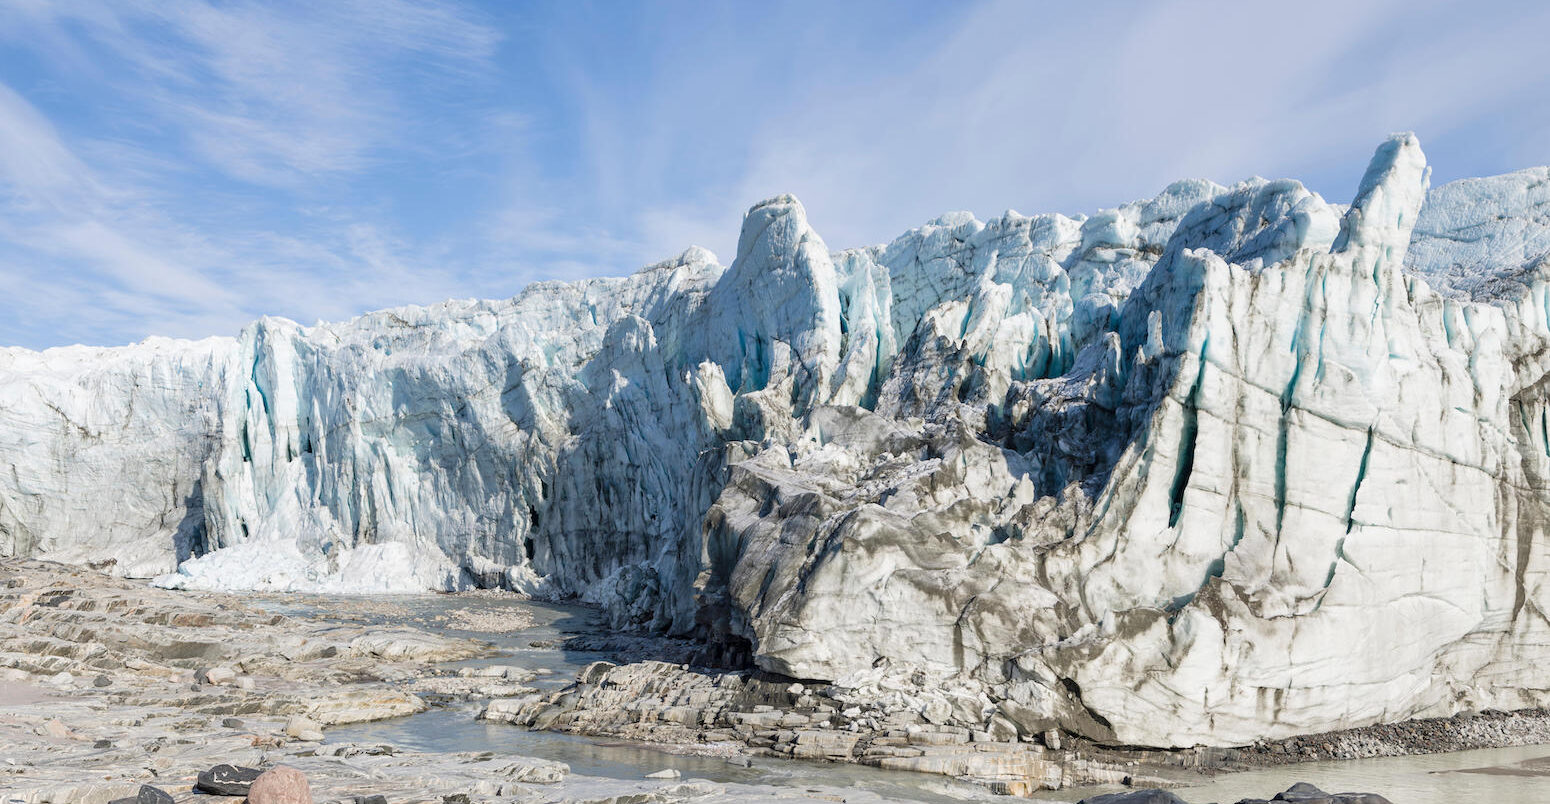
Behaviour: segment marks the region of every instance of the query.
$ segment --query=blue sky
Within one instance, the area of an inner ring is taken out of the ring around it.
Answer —
[[[509,297],[533,280],[625,274],[698,243],[730,260],[743,210],[767,195],[795,192],[831,248],[882,242],[947,210],[1084,213],[1154,194],[1176,178],[1200,176],[1228,183],[1253,175],[1297,177],[1330,199],[1347,201],[1374,146],[1392,130],[1416,130],[1441,181],[1550,163],[1550,63],[1543,56],[1550,4],[1387,2],[1073,2],[629,3],[352,0],[296,3],[0,0],[0,345],[122,344],[155,334],[185,337],[232,334],[260,314],[333,321],[375,308],[455,297]]]

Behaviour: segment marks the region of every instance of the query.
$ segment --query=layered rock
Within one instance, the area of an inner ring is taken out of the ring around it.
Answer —
[[[1019,741],[1016,728],[1003,718],[984,731],[948,724],[954,715],[951,701],[963,699],[952,689],[916,702],[897,695],[891,700],[864,697],[852,703],[846,691],[827,685],[804,685],[746,672],[701,672],[662,662],[648,661],[616,666],[598,661],[578,673],[576,684],[548,693],[489,701],[479,719],[528,727],[675,745],[705,745],[708,749],[789,758],[854,763],[880,768],[943,775],[988,787],[999,793],[1026,796],[1040,790],[1107,784],[1168,783],[1159,766],[1139,767],[1133,756],[1096,751],[1060,750],[1059,737],[1048,737],[1054,749],[1041,742]],[[1179,756],[1166,759],[1183,766],[1190,758]]]
[[[1061,727],[1100,741],[1152,745],[1230,744],[1474,708],[1543,705],[1544,583],[1550,322],[1550,190],[1545,169],[1428,188],[1427,168],[1415,138],[1401,135],[1381,145],[1349,208],[1327,203],[1294,181],[1178,182],[1156,198],[1087,217],[948,214],[881,247],[830,252],[791,197],[751,209],[729,268],[701,248],[623,279],[537,284],[512,300],[398,309],[311,328],[265,318],[232,340],[0,353],[0,552],[60,558],[134,576],[167,572],[166,586],[399,591],[488,585],[584,597],[605,607],[616,624],[696,636],[767,671],[859,690],[904,680],[973,690],[981,726],[1007,720],[1028,736]]]
[[[426,702],[405,690],[435,686],[428,665],[480,656],[488,647],[482,643],[436,635],[408,627],[350,626],[267,613],[232,599],[191,597],[56,564],[8,559],[0,563],[0,682],[46,679],[51,688],[101,712],[114,707],[172,707],[213,717],[224,715],[288,716],[317,728],[406,716],[426,710]]]

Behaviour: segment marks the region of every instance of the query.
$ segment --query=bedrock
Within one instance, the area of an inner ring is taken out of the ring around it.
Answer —
[[[831,252],[790,196],[751,209],[730,267],[700,248],[625,278],[534,285],[513,299],[397,309],[312,327],[264,318],[233,339],[149,342],[121,349],[0,350],[0,553],[61,559],[185,588],[395,591],[491,586],[582,597],[605,608],[618,626],[698,636],[729,657],[787,676],[931,701],[950,688],[953,722],[1012,725],[1028,735],[1059,727],[1100,741],[1144,745],[1233,744],[1468,709],[1546,704],[1545,521],[1550,509],[1550,283],[1550,172],[1543,168],[1429,188],[1426,161],[1413,135],[1380,145],[1351,205],[1330,204],[1295,181],[1177,182],[1156,198],[1085,217],[948,214],[883,246]]]

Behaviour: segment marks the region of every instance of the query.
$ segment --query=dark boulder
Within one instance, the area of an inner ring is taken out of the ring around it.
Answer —
[[[1083,799],[1077,804],[1188,804],[1170,791],[1159,789],[1144,789],[1138,790],[1099,795]]]
[[[195,789],[203,792],[228,796],[247,796],[252,783],[263,772],[258,769],[235,766],[228,764],[220,764],[198,774]]]
[[[1275,804],[1279,801],[1283,804],[1392,804],[1386,797],[1372,793],[1328,793],[1313,785],[1305,782],[1298,782],[1287,790],[1277,794],[1271,800],[1257,799],[1242,799],[1236,804]]]
[[[158,788],[147,785],[142,785],[135,796],[112,800],[107,804],[174,804],[174,798],[168,793]]]

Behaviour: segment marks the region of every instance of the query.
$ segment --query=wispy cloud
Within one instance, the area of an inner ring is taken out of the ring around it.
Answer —
[[[0,343],[120,342],[153,333],[187,335],[230,332],[257,314],[337,319],[379,306],[460,296],[510,296],[531,280],[623,273],[699,244],[730,260],[742,211],[764,196],[794,191],[831,247],[879,243],[948,209],[1084,212],[1153,194],[1174,179],[1196,175],[1229,183],[1254,174],[1297,177],[1336,200],[1349,196],[1374,145],[1392,130],[1417,129],[1442,179],[1550,162],[1550,68],[1539,55],[1550,7],[1388,0],[1357,3],[1311,0],[1293,6],[1187,0],[1061,4],[992,0],[964,5],[927,2],[732,4],[480,3],[445,0],[347,0],[325,3],[0,0],[0,295]]]
[[[159,220],[139,209],[135,192],[107,184],[63,143],[48,121],[10,88],[0,83],[0,160],[0,175],[8,192],[0,206],[0,237],[5,242],[12,282],[26,287],[41,285],[40,276],[59,282],[74,278],[77,289],[88,274],[107,290],[128,291],[145,306],[202,304],[214,309],[232,309],[230,292],[183,262],[190,243]],[[46,310],[51,294],[11,297],[32,302],[32,316],[44,318],[91,314],[96,305]],[[153,232],[160,245],[147,244],[141,235]],[[81,273],[58,270],[67,265]]]
[[[438,80],[480,76],[501,37],[452,6],[411,0],[356,0],[323,4],[271,3],[141,2],[66,2],[25,5],[9,39],[54,43],[73,34],[117,58],[110,65],[97,60],[90,68],[104,81],[145,102],[141,108],[161,118],[213,167],[250,182],[289,183],[303,181],[320,172],[353,171],[368,165],[373,149],[409,135],[395,79]]]
[[[532,249],[567,247],[584,226],[607,233],[573,240],[581,261],[616,272],[673,254],[691,242],[730,258],[742,209],[779,191],[797,193],[832,247],[881,242],[948,209],[1086,212],[1155,193],[1175,178],[1200,176],[1230,183],[1253,175],[1293,175],[1338,200],[1352,192],[1373,146],[1393,130],[1419,129],[1445,177],[1499,171],[1550,158],[1543,115],[1531,120],[1550,75],[1532,41],[1546,14],[1383,0],[1358,4],[1316,0],[1294,8],[1186,0],[1154,3],[1054,4],[995,1],[973,4],[863,7],[799,3],[700,17],[676,5],[630,16],[616,31],[599,7],[583,5],[546,23],[545,79],[563,90],[568,142],[578,144],[577,164],[557,181],[522,174],[503,217],[536,224],[510,239]],[[1498,144],[1495,161],[1448,146],[1460,129],[1482,139],[1484,130],[1510,133],[1516,161]],[[573,47],[581,30],[610,44],[606,51]]]
[[[0,341],[36,345],[81,340],[110,343],[155,334],[194,336],[232,332],[257,314],[344,317],[371,306],[432,298],[458,289],[445,275],[408,269],[415,245],[381,234],[370,218],[379,209],[348,192],[351,181],[396,153],[416,153],[412,127],[395,122],[409,115],[401,78],[476,83],[500,37],[457,8],[408,0],[328,4],[322,14],[266,4],[146,3],[26,3],[7,8],[6,46],[34,54],[44,75],[82,71],[107,91],[74,98],[50,80],[34,85],[36,95],[61,119],[77,118],[99,103],[97,117],[67,133],[11,86],[0,82],[0,257],[13,302],[24,308],[0,325]]]
[[[748,199],[787,187],[799,195],[835,245],[870,243],[950,208],[968,208],[984,216],[1004,210],[1082,212],[1153,194],[1175,178],[1200,176],[1230,183],[1252,175],[1292,175],[1339,199],[1350,195],[1375,144],[1390,131],[1416,129],[1431,143],[1485,108],[1499,112],[1502,126],[1536,105],[1550,75],[1531,39],[1547,20],[1541,10],[1530,19],[1438,4],[1383,2],[1351,4],[1319,0],[1295,6],[1191,2],[1102,5],[1103,11],[1009,2],[983,4],[907,71],[824,94],[761,130],[740,195]],[[1438,172],[1511,169],[1516,164],[1484,164],[1476,153]],[[1548,130],[1516,131],[1520,139],[1544,141]],[[1433,149],[1439,163],[1462,156],[1447,149]]]

